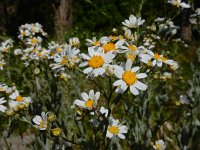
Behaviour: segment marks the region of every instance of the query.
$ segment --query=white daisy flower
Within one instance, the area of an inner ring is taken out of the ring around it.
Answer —
[[[20,95],[18,90],[16,90],[8,97],[13,100],[10,101],[11,107],[15,107],[16,105],[25,104],[27,107],[32,101],[30,97],[23,97]],[[13,101],[15,102],[12,102]]]
[[[100,96],[100,92],[93,93],[95,92],[92,90],[90,90],[89,93],[89,95],[86,93],[85,92],[81,93],[81,95],[83,99],[84,100],[80,100],[76,99],[74,102],[74,104],[78,106],[79,107],[84,108],[90,110],[96,107],[97,103],[98,100]]]
[[[0,110],[1,112],[5,112],[7,109],[8,108],[3,105],[2,104],[6,103],[6,101],[3,96],[1,99],[0,97]]]
[[[137,73],[140,68],[139,66],[131,68],[132,66],[132,61],[128,60],[127,61],[125,65],[123,62],[122,66],[115,66],[114,74],[120,79],[116,81],[113,84],[113,86],[117,86],[115,92],[120,93],[122,93],[129,87],[133,95],[137,95],[139,94],[138,89],[143,91],[147,89],[147,85],[144,84],[137,79],[141,79],[147,77],[147,74],[145,73]]]
[[[168,3],[172,3],[171,4],[177,7],[188,8],[192,7],[190,5],[185,3],[186,2],[181,2],[181,0],[168,0],[167,4]]]
[[[133,15],[131,14],[128,21],[128,19],[127,19],[123,22],[121,23],[124,25],[128,27],[129,28],[136,28],[143,24],[145,21],[146,20],[142,20],[141,17],[137,18]]]
[[[42,111],[41,116],[37,115],[33,118],[33,122],[37,125],[34,125],[37,129],[42,130],[46,130],[48,126],[47,115],[47,113],[43,112]]]
[[[148,50],[148,54],[150,54],[153,59],[154,59],[152,63],[154,67],[156,65],[159,67],[161,67],[163,63],[166,63],[170,60],[168,60],[162,55],[157,54],[159,53],[153,53],[152,51]]]
[[[85,44],[89,47],[97,47],[101,45],[102,44],[104,44],[111,40],[109,37],[105,36],[101,37],[98,41],[96,38],[97,37],[93,37],[92,39],[86,39],[87,43]]]
[[[156,150],[165,150],[166,148],[166,146],[163,140],[162,139],[157,141],[156,141],[154,146],[153,144],[153,148]]]
[[[111,138],[115,138],[117,136],[122,139],[125,139],[124,133],[127,133],[127,127],[124,125],[119,124],[119,121],[112,118],[110,119],[109,120],[109,125],[107,129],[106,137]]]
[[[27,43],[26,44],[30,45],[35,46],[41,43],[42,42],[42,38],[38,36],[38,37],[29,38],[27,39]]]
[[[0,52],[8,52],[11,47],[13,47],[13,40],[11,39],[9,39],[1,43],[0,50]]]
[[[122,45],[125,43],[125,40],[123,39],[118,40],[116,43],[113,43],[111,38],[110,40],[103,44],[102,46],[104,53],[106,53],[111,51],[115,53],[115,52],[120,53],[121,53],[121,50],[126,48],[126,47]]]
[[[106,71],[106,66],[111,63],[113,59],[115,56],[112,52],[112,51],[105,53],[103,52],[101,48],[97,48],[99,49],[95,51],[94,48],[90,47],[88,49],[88,55],[84,54],[82,54],[82,58],[85,60],[87,60],[79,65],[81,67],[88,66],[88,68],[84,69],[83,72],[84,74],[88,74],[88,76],[93,77],[97,77],[99,75],[103,75]]]
[[[61,52],[54,55],[54,62],[56,63],[51,64],[52,68],[53,69],[64,70],[63,66],[64,67],[67,66],[69,68],[73,68],[75,64],[79,62],[80,60],[78,56],[78,55],[80,51],[79,49],[73,48],[72,49],[71,45],[69,45],[65,44],[64,47]]]

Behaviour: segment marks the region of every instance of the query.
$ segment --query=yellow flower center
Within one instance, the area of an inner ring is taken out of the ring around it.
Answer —
[[[3,47],[2,52],[8,52],[8,48],[4,48]]]
[[[25,101],[24,100],[22,96],[20,95],[16,97],[16,101],[21,102]]]
[[[115,44],[111,43],[106,43],[108,44],[103,45],[104,52],[106,53],[112,50],[115,50]]]
[[[62,49],[59,47],[57,47],[56,50],[57,53],[61,52]]]
[[[132,54],[128,54],[128,59],[132,60],[132,62],[135,58],[136,57]]]
[[[2,87],[0,87],[0,92],[2,92],[6,90]],[[0,67],[1,67],[1,66],[0,65]]]
[[[156,148],[156,150],[160,150],[162,147],[162,145],[157,143],[155,146]]]
[[[3,67],[4,64],[0,62],[0,67]]]
[[[118,39],[118,36],[114,36],[110,35],[109,37],[114,41]]]
[[[94,100],[90,99],[86,102],[85,101],[85,106],[89,108],[92,108],[94,104]]]
[[[64,65],[65,65],[67,61],[67,57],[65,55],[61,61],[61,64]]]
[[[137,50],[137,47],[134,45],[129,45],[128,48],[133,51]]]
[[[128,84],[129,86],[134,84],[137,80],[136,74],[130,71],[125,71],[122,76],[122,79],[126,82],[127,86]]]
[[[40,52],[36,55],[39,57],[42,57],[42,52]]]
[[[43,121],[41,123],[40,121],[39,127],[42,128],[47,128],[47,124]]]
[[[155,52],[154,57],[156,60],[160,58],[160,56],[157,52],[156,54]]]
[[[118,134],[119,132],[119,128],[116,126],[110,126],[108,129],[110,133],[114,134]]]
[[[36,38],[32,38],[34,39],[31,39],[31,43],[34,45],[37,44],[38,40]]]
[[[100,42],[98,41],[96,41],[91,44],[95,46],[96,46],[100,44]]]
[[[103,60],[102,56],[93,56],[89,61],[88,63],[90,67],[95,68],[100,68],[104,63],[104,58]]]

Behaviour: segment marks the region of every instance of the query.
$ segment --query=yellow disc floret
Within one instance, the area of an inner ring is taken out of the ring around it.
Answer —
[[[20,95],[16,97],[16,101],[23,102],[24,100],[22,96]]]
[[[89,61],[88,63],[90,67],[95,68],[99,68],[104,64],[104,60],[102,56],[93,56]]]
[[[94,100],[90,99],[86,102],[85,101],[85,106],[89,108],[92,108],[94,104]]]
[[[161,150],[162,146],[162,145],[158,143],[155,145],[156,149],[157,150]]]
[[[113,50],[117,49],[115,48],[115,44],[111,43],[106,43],[108,44],[103,45],[104,52],[106,53],[112,50]]]
[[[64,56],[61,61],[61,64],[64,65],[65,65],[67,61],[67,57],[65,56]]]
[[[108,129],[110,133],[115,134],[117,135],[119,132],[119,128],[116,126],[110,126]]]
[[[134,45],[129,45],[128,48],[133,51],[137,50],[137,47]]]
[[[137,80],[136,74],[130,71],[125,71],[122,76],[122,78],[125,82],[128,86],[129,84],[129,86],[134,84]]]

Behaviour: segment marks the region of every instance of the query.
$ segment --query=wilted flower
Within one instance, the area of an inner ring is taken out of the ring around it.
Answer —
[[[57,137],[58,136],[60,136],[62,132],[61,128],[56,128],[52,129],[52,134]]]

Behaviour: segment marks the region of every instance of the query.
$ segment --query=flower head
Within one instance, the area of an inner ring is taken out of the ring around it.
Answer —
[[[122,93],[129,87],[133,95],[137,95],[139,94],[138,89],[141,90],[146,90],[148,86],[139,81],[139,79],[147,77],[148,76],[144,73],[138,73],[138,69],[139,71],[140,67],[133,67],[132,69],[132,61],[128,60],[127,61],[125,65],[124,63],[120,66],[115,66],[114,74],[120,79],[116,81],[112,84],[115,86],[117,86],[116,91],[118,93]]]
[[[128,27],[129,28],[136,28],[143,24],[145,21],[146,20],[142,20],[141,17],[137,18],[133,15],[131,14],[128,21],[128,19],[127,19],[123,22],[121,23],[124,25]]]
[[[95,92],[92,90],[90,90],[89,92],[89,96],[87,93],[83,92],[81,95],[83,99],[84,100],[80,100],[76,99],[74,102],[74,104],[78,106],[79,107],[84,108],[90,110],[96,107],[97,103],[98,100],[100,96],[100,92],[93,93]]]
[[[99,75],[103,75],[106,71],[106,66],[110,64],[115,56],[112,52],[112,51],[105,53],[103,52],[101,48],[97,50],[93,49],[95,48],[90,47],[89,49],[88,47],[88,53],[89,53],[88,55],[84,54],[82,54],[83,59],[86,60],[86,61],[80,64],[80,67],[88,66],[88,68],[84,69],[83,72],[85,74],[87,74],[92,77],[97,77]]]
[[[163,140],[162,139],[157,141],[156,141],[154,146],[153,144],[153,148],[156,150],[165,150],[166,148],[166,146]]]
[[[107,129],[106,137],[113,138],[115,138],[117,136],[122,139],[125,139],[124,133],[127,133],[127,127],[125,125],[119,124],[119,121],[112,118],[110,118],[109,123],[109,125]]]
[[[42,111],[41,116],[37,115],[33,118],[33,122],[37,125],[34,125],[37,129],[42,130],[46,130],[46,129],[48,125],[47,117],[47,113],[43,112]]]

